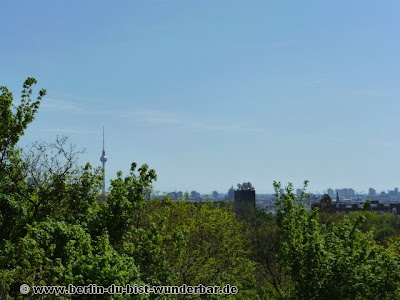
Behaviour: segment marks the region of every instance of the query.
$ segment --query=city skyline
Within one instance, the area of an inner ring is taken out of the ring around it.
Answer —
[[[131,162],[146,163],[157,172],[156,191],[195,190],[204,193],[219,189],[223,192],[239,182],[250,181],[258,193],[272,193],[274,180],[300,187],[305,179],[310,181],[308,191],[321,192],[329,187],[347,187],[367,193],[370,187],[386,191],[399,185],[400,143],[397,123],[400,109],[400,71],[398,30],[400,23],[397,13],[400,8],[400,2],[351,1],[337,1],[329,3],[319,1],[255,2],[213,1],[142,2],[120,1],[111,5],[107,1],[55,2],[39,1],[0,2],[1,66],[0,85],[8,87],[18,99],[22,84],[29,75],[38,79],[38,88],[46,88],[48,93],[44,99],[34,122],[30,125],[20,143],[22,147],[38,140],[53,141],[57,135],[68,135],[77,148],[86,150],[78,162],[100,166],[99,153],[102,147],[102,125],[107,129],[107,185],[120,169],[127,176]]]
[[[337,193],[341,197],[351,197],[359,195],[377,196],[378,197],[382,195],[383,192],[387,196],[393,194],[393,196],[400,196],[399,190],[398,186],[391,189],[381,190],[377,190],[371,187],[367,191],[361,190],[363,191],[358,191],[351,188],[328,188],[322,191],[323,192],[317,191],[311,191],[308,189],[306,189],[306,193],[308,193],[320,195],[327,194],[332,197],[336,197]],[[227,195],[229,192],[229,190],[226,191],[215,189],[211,191],[202,193],[195,190],[184,190],[178,189],[173,191],[154,191],[157,195],[168,194],[172,194],[174,193],[179,194],[178,198],[182,197],[187,192],[190,196],[192,193],[196,193],[199,195],[206,196],[212,196],[215,191],[220,195]],[[293,192],[298,195],[301,195],[302,188],[297,188],[295,187]],[[258,193],[256,189],[256,194],[274,194],[274,192],[268,193]],[[235,190],[238,188],[232,186]],[[285,189],[281,189],[282,192]]]

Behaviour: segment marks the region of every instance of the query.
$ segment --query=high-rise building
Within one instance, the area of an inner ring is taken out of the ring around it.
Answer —
[[[168,193],[168,196],[173,200],[178,200],[178,192],[174,191],[176,192],[172,192]]]
[[[327,194],[332,198],[336,197],[335,196],[335,191],[333,189],[329,188],[327,190]]]
[[[197,191],[192,191],[190,194],[191,201],[192,200],[200,200],[200,193],[196,192]]]
[[[219,193],[217,191],[213,191],[212,193],[212,197],[214,200],[218,200]]]
[[[376,195],[376,190],[372,188],[369,188],[369,197],[375,197]]]
[[[235,193],[235,189],[233,188],[233,184],[232,186],[228,191],[227,196],[227,200],[234,200]]]
[[[302,194],[302,189],[298,188],[296,191],[296,195],[299,196]]]
[[[233,207],[235,212],[241,215],[246,214],[252,212],[255,208],[255,190],[253,186],[248,182],[247,184],[246,182],[242,184],[238,184],[238,188],[235,192],[234,197],[234,203]]]
[[[355,190],[351,188],[344,188],[340,189],[336,189],[336,193],[341,197],[351,197],[355,196]]]
[[[344,197],[344,194],[342,189],[335,189],[336,194],[340,197]]]

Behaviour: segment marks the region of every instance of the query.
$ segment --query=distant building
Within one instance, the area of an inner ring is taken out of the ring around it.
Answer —
[[[351,188],[344,188],[340,189],[337,189],[335,190],[336,192],[339,196],[340,197],[346,198],[349,197],[354,197],[355,195],[355,190]]]
[[[336,197],[335,196],[335,191],[333,189],[329,188],[327,190],[327,194],[332,198]]]
[[[201,194],[195,191],[192,191],[190,194],[190,199],[194,201],[200,200],[201,199],[200,195]]]
[[[392,213],[396,215],[400,213],[400,203],[381,203],[376,200],[371,201],[369,205],[362,203],[356,203],[348,201],[344,201],[340,202],[339,201],[333,202],[329,195],[325,194],[318,203],[312,203],[312,209],[318,207],[322,211],[332,213],[338,212],[342,212],[347,213],[357,211],[361,211],[364,209],[368,211],[379,213]]]
[[[302,189],[298,188],[296,191],[296,195],[299,196],[302,194]]]
[[[255,207],[255,190],[236,190],[235,193],[235,198],[234,200],[236,204],[246,203],[250,204]]]
[[[228,191],[226,198],[226,200],[229,200],[233,201],[235,198],[235,189],[233,188],[233,184],[232,186]]]
[[[318,207],[321,212],[335,212],[336,208],[336,204],[334,203],[333,202],[331,198],[328,194],[324,194],[320,200],[318,204],[318,202],[312,204],[312,209]]]
[[[395,190],[390,190],[388,194],[393,197],[394,196],[399,196],[399,193],[398,188],[393,189]]]
[[[218,197],[219,195],[217,191],[213,191],[212,193],[212,197],[214,200],[218,200]]]
[[[247,182],[248,183],[238,184],[238,188],[234,193],[234,203],[233,207],[235,212],[239,215],[245,215],[255,210],[256,206],[255,195],[255,190],[252,186],[251,183]]]
[[[168,195],[171,199],[176,200],[178,199],[178,193],[176,192],[170,192]]]
[[[369,197],[375,197],[376,195],[376,190],[372,188],[369,188]]]

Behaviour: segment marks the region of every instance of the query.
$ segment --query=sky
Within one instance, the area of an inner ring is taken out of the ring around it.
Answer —
[[[22,148],[38,140],[53,142],[57,135],[65,135],[80,149],[86,149],[78,160],[82,165],[88,162],[99,167],[102,147],[102,128],[105,127],[106,165],[106,180],[115,179],[118,169],[127,175],[131,163],[147,164],[156,171],[158,178],[154,185],[156,191],[162,192],[195,190],[201,193],[223,192],[240,182],[251,182],[258,193],[273,193],[273,181],[292,182],[297,189],[307,178],[310,192],[322,192],[328,188],[353,188],[358,192],[367,192],[371,186],[379,192],[400,186],[399,98],[400,94],[400,35],[399,1],[319,1],[182,1],[76,1],[0,1],[0,86],[7,86],[14,94],[17,104],[24,79],[34,76],[38,81],[36,92],[42,87],[48,90],[35,120],[19,143]]]

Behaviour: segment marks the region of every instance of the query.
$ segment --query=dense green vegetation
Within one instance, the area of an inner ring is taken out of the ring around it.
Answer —
[[[33,285],[124,285],[128,283],[142,285],[236,285],[240,291],[235,295],[152,295],[130,296],[139,299],[400,299],[400,217],[388,214],[377,215],[367,211],[348,215],[323,215],[315,211],[306,211],[303,205],[295,205],[292,185],[287,185],[285,194],[279,195],[280,183],[274,183],[277,200],[277,217],[261,211],[249,211],[237,217],[229,204],[222,206],[213,203],[199,204],[182,199],[176,203],[169,198],[148,200],[147,195],[157,177],[155,172],[146,165],[139,167],[133,162],[130,174],[124,176],[121,172],[112,180],[107,202],[98,201],[101,182],[101,172],[87,164],[83,168],[77,165],[76,158],[79,153],[61,137],[53,143],[37,143],[27,152],[23,153],[17,146],[18,141],[34,118],[46,90],[41,90],[36,100],[31,99],[35,79],[29,77],[24,84],[20,105],[13,107],[13,96],[5,87],[1,88],[0,107],[0,299],[17,299],[27,297],[20,294],[19,288],[22,283]],[[109,299],[129,298],[128,295],[109,295]],[[46,296],[28,296],[42,299]]]

